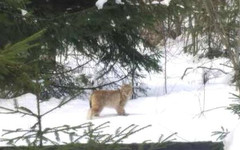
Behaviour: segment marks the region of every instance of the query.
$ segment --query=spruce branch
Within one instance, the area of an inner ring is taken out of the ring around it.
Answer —
[[[2,114],[14,114],[19,113],[25,115],[32,116],[36,117],[37,115],[30,110],[24,107],[16,107],[16,109],[12,109],[0,106],[0,110],[1,109],[9,112],[0,112]]]

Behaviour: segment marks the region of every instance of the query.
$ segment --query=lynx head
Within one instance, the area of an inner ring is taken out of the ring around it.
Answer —
[[[121,90],[120,88],[122,94],[128,97],[131,97],[132,93],[132,88],[131,84],[125,84],[121,86]]]

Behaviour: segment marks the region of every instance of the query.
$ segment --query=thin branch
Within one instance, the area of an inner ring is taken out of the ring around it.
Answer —
[[[99,75],[96,79],[97,80],[101,78],[106,74],[110,72],[114,67],[117,62],[116,60],[111,66],[110,64],[110,66],[106,71]]]
[[[222,62],[220,65],[230,68],[234,69],[233,68],[235,67],[225,64],[222,64]]]
[[[91,123],[85,123],[83,124],[71,127],[69,126],[63,126],[55,127],[51,129],[47,130],[46,134],[47,132],[47,134],[57,132],[61,132],[72,129],[73,130],[84,128],[88,127],[90,124]]]
[[[216,70],[221,72],[225,74],[229,74],[228,73],[218,68],[211,68],[203,66],[199,66],[196,68],[199,68],[211,70]]]
[[[186,68],[181,78],[183,81],[183,77],[184,78],[186,74],[189,69],[193,69],[193,67],[190,67]]]
[[[195,68],[197,69],[201,68],[202,69],[215,70],[219,71],[225,74],[229,74],[228,73],[218,68],[211,68],[203,66],[199,66]],[[189,67],[187,68],[186,68],[182,76],[181,75],[181,79],[183,79],[187,73],[188,70],[193,69],[195,69],[193,67]]]
[[[88,61],[80,65],[79,65],[76,67],[62,72],[54,73],[55,75],[58,74],[64,74],[75,71],[76,70],[79,68],[83,67],[84,66],[90,62],[91,60],[92,62],[92,59]]]
[[[227,106],[221,106],[217,107],[205,110],[200,112],[199,114],[195,115],[194,119],[196,116],[201,116],[203,114],[207,112],[212,111],[217,109],[228,108]]]
[[[129,73],[128,74],[121,78],[117,80],[107,83],[93,87],[84,87],[86,88],[81,87],[73,86],[75,87],[71,86],[73,87],[64,86],[53,84],[54,87],[63,88],[69,89],[84,90],[93,90],[104,87],[105,86],[110,85],[117,82],[121,81],[128,77]]]
[[[66,101],[63,100],[60,104],[53,108],[41,115],[41,117],[42,117],[48,114],[57,109],[66,104],[75,98],[80,94],[78,93],[76,94],[72,97]]]
[[[130,130],[129,132],[124,135],[124,134],[122,134],[123,136],[114,142],[113,144],[116,144],[120,142],[124,139],[125,139],[131,135],[140,131],[149,127],[151,127],[151,125],[147,125],[147,126],[142,127],[138,129],[135,129],[139,126],[135,126],[131,129]],[[126,130],[124,128],[124,131],[122,133]]]
[[[109,127],[107,124],[111,123],[108,121],[109,122],[105,122],[101,124],[96,127],[93,126],[93,124],[89,123],[88,130],[89,131],[87,131],[83,134],[74,140],[73,143],[75,143],[81,139],[86,136],[91,136],[91,134],[93,134],[95,132]],[[93,127],[95,128],[92,128]]]
[[[19,113],[25,115],[33,116],[36,117],[37,115],[33,113],[28,112],[30,113],[28,113],[17,110],[19,109],[15,110],[8,108],[0,106],[0,109],[2,109],[10,112],[0,112],[0,114],[14,114]]]

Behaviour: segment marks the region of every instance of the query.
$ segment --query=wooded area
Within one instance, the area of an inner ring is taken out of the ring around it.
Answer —
[[[123,0],[124,4],[118,4],[113,0],[109,0],[104,5],[103,9],[99,9],[95,6],[96,0],[1,0],[0,6],[0,98],[13,98],[26,93],[32,93],[36,96],[38,113],[33,113],[26,108],[21,108],[15,103],[16,110],[1,107],[11,113],[18,113],[36,118],[37,122],[33,125],[35,140],[30,144],[43,146],[44,131],[42,128],[41,118],[45,115],[40,113],[40,103],[53,97],[58,98],[64,98],[63,102],[51,110],[52,111],[65,104],[76,97],[84,95],[90,90],[100,89],[104,87],[115,87],[120,85],[125,82],[137,85],[144,76],[143,71],[150,73],[163,71],[160,61],[164,53],[164,48],[167,42],[181,37],[185,43],[183,51],[195,56],[199,59],[204,58],[210,59],[223,57],[229,60],[225,65],[231,68],[234,72],[232,80],[238,90],[240,89],[240,64],[239,60],[240,42],[240,18],[239,14],[240,6],[240,1],[232,0],[171,0],[169,6],[163,5],[161,3],[155,4],[150,0]],[[239,113],[240,105],[235,105],[230,108],[237,114]],[[69,58],[75,61],[74,65],[68,62]],[[137,88],[133,91],[144,90],[133,86]]]
[[[230,61],[229,67],[233,67],[235,73],[233,80],[239,88],[239,61],[238,57],[239,45],[239,1],[206,0],[202,1],[192,1],[172,0],[168,7],[164,5],[150,5],[140,0],[135,0],[124,2],[124,5],[120,5],[110,0],[104,5],[104,9],[98,10],[94,0],[87,1],[81,0],[23,0],[19,1],[7,0],[3,0],[0,4],[1,33],[0,38],[0,62],[1,97],[7,98],[14,97],[29,92],[39,95],[41,99],[48,99],[51,97],[60,97],[64,96],[84,93],[84,90],[99,88],[104,86],[117,84],[121,81],[130,81],[134,84],[142,77],[141,70],[152,71],[161,71],[162,66],[158,65],[164,50],[158,46],[163,46],[169,38],[175,39],[180,35],[184,37],[186,45],[185,52],[195,55],[199,55],[199,58],[206,57],[210,58],[217,57],[227,57]],[[73,68],[65,65],[59,58],[63,60],[70,57],[74,57],[75,61],[80,62]],[[99,65],[97,70],[90,69],[87,74],[86,68],[91,68],[92,64]],[[109,79],[110,74],[115,79]],[[73,76],[77,72],[79,72],[77,76]],[[38,82],[41,82],[41,89]],[[131,5],[135,3],[140,5]]]

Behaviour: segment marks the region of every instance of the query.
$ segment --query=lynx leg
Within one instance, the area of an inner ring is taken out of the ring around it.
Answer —
[[[118,106],[116,109],[116,110],[119,116],[120,115],[126,115],[124,108],[122,106]]]
[[[101,107],[92,107],[91,110],[91,114],[92,118],[94,116],[99,116],[99,115],[101,112],[103,108]]]
[[[88,110],[87,119],[90,119],[91,121],[92,117],[92,109],[91,108]]]

